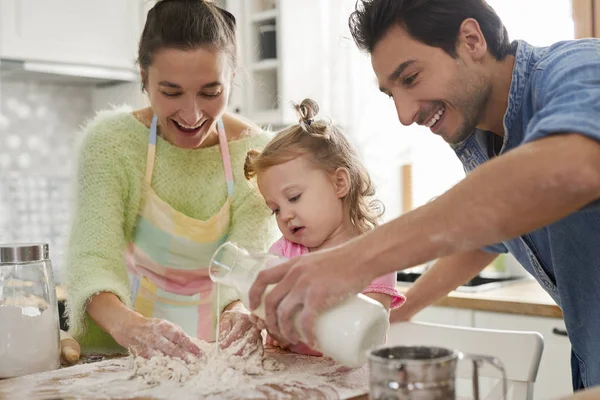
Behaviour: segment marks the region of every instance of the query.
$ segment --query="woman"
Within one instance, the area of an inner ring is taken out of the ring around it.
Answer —
[[[238,343],[240,352],[262,351],[262,339],[258,329],[231,289],[221,288],[219,305],[206,268],[214,251],[226,238],[252,249],[263,250],[276,238],[276,227],[259,195],[245,182],[242,166],[248,149],[266,144],[269,138],[260,129],[225,111],[236,66],[235,17],[206,0],[162,0],[150,10],[139,45],[139,63],[143,87],[150,101],[151,107],[133,112],[118,110],[100,113],[87,127],[79,159],[77,206],[70,243],[68,271],[69,313],[72,334],[81,342],[84,352],[118,352],[126,348],[142,356],[150,356],[155,351],[182,357],[191,352],[198,355],[200,351],[189,336],[214,341],[216,316],[220,315],[221,344]]]

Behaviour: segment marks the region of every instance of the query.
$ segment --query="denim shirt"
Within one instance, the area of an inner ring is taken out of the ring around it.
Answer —
[[[507,109],[504,119],[504,136],[500,155],[526,143],[552,135],[576,133],[595,139],[600,147],[600,39],[584,39],[557,43],[549,47],[534,47],[523,41],[514,42],[516,53]],[[558,221],[522,236],[483,249],[490,252],[510,252],[550,295],[562,309],[568,333],[581,378],[585,387],[600,385],[600,200]],[[477,130],[463,142],[453,147],[467,174],[496,155],[491,144],[493,133]]]

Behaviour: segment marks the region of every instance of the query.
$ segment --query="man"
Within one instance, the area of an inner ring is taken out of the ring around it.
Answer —
[[[600,384],[600,168],[600,39],[561,42],[547,48],[536,48],[522,41],[510,43],[502,22],[484,0],[359,0],[350,20],[351,33],[359,48],[369,53],[382,92],[393,98],[402,125],[417,123],[428,127],[451,145],[468,173],[465,179],[439,198],[361,237],[336,248],[303,256],[261,273],[251,291],[251,306],[256,307],[267,284],[280,283],[266,296],[267,326],[273,334],[295,343],[300,338],[292,323],[298,313],[308,343],[314,346],[313,327],[317,313],[358,292],[375,277],[440,258],[435,265],[409,292],[407,304],[392,318],[404,320],[481,271],[499,252],[511,252],[562,308],[573,350],[572,361],[574,390]]]

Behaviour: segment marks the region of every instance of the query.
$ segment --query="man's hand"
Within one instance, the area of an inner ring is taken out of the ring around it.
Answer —
[[[261,271],[249,292],[250,306],[253,310],[259,306],[267,286],[278,283],[265,297],[265,310],[267,330],[272,336],[297,344],[300,340],[315,348],[314,326],[315,321],[320,312],[340,303],[348,297],[362,291],[372,279],[371,272],[350,250],[352,241],[341,246],[301,256],[271,268]],[[297,319],[302,332],[298,331],[294,323]]]

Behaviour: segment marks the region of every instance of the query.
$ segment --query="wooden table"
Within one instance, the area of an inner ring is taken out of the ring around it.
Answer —
[[[286,369],[281,372],[274,372],[250,378],[245,382],[233,387],[228,387],[227,379],[236,379],[232,371],[231,378],[223,379],[223,386],[228,389],[207,393],[207,385],[202,382],[190,380],[184,384],[164,383],[155,386],[149,385],[139,378],[132,378],[131,357],[118,357],[91,363],[84,362],[72,367],[12,379],[0,380],[0,399],[38,400],[111,399],[128,400],[195,399],[271,399],[327,399],[334,398],[360,400],[368,400],[368,369],[366,365],[361,368],[352,370],[344,368],[325,358],[304,356],[268,348],[267,355],[286,365]]]

